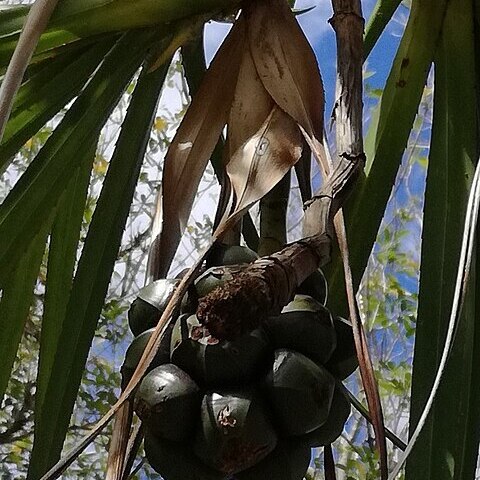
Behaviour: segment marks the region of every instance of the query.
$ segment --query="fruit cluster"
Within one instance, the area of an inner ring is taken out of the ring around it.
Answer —
[[[229,279],[231,270],[214,266],[197,279],[163,338],[156,356],[136,393],[135,409],[145,426],[145,453],[151,465],[166,480],[190,478],[195,480],[224,479],[250,480],[270,478],[290,480],[302,480],[310,461],[310,448],[332,443],[341,433],[350,412],[350,404],[338,384],[358,367],[350,324],[342,319],[333,317],[324,305],[326,300],[326,282],[321,272],[315,273],[301,285],[296,296],[283,310],[279,316],[271,317],[259,328],[231,341],[215,339],[194,315],[197,300]],[[137,336],[128,349],[122,371],[124,382],[128,382],[141,356],[160,314],[165,307],[178,281],[168,279],[155,282],[141,290],[129,311],[129,321],[132,332]],[[215,260],[223,266],[253,261],[255,253],[241,247],[229,247]]]

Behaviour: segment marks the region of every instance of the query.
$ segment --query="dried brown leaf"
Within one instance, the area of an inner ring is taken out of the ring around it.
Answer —
[[[107,465],[106,480],[122,480],[123,477],[126,454],[132,420],[133,410],[133,402],[131,398],[129,401],[125,402],[120,409],[116,412],[112,435],[109,447]]]
[[[229,152],[233,154],[251,137],[256,133],[269,115],[273,107],[274,103],[271,97],[263,85],[259,77],[252,58],[250,50],[246,43],[243,53],[236,89],[228,123],[228,142]]]
[[[272,110],[274,103],[259,78],[247,42],[243,52],[233,103],[229,117],[227,131],[227,139],[224,149],[224,165],[228,164],[232,154],[238,150],[246,141],[256,133]],[[230,212],[233,199],[230,183],[226,175],[227,180],[223,183],[216,217],[219,221],[226,218]],[[233,225],[225,240],[227,242],[232,241],[234,245],[236,237],[240,235],[241,225],[237,224],[234,228]],[[216,222],[216,226],[220,223]]]
[[[323,132],[324,95],[322,81],[313,50],[298,24],[287,3],[283,0],[262,0],[253,2],[246,11],[247,29],[247,35],[256,69],[264,86],[278,106],[286,112],[303,128],[310,138],[314,138],[321,144]]]
[[[258,131],[235,152],[227,166],[227,171],[236,199],[235,208],[233,213],[218,231],[222,232],[237,221],[244,211],[270,191],[285,175],[288,171],[300,159],[302,148],[302,139],[299,129],[291,117],[278,107],[274,106],[269,115]]]
[[[163,177],[163,227],[160,237],[154,270],[156,278],[166,275],[183,233],[190,213],[198,186],[211,154],[226,123],[233,99],[245,36],[245,25],[242,19],[238,20],[220,48],[206,73],[201,85],[190,106],[170,146],[165,159]]]
[[[134,472],[139,468],[138,465],[142,465],[141,461],[134,469],[133,465],[138,454],[139,450],[144,438],[144,429],[141,421],[137,421],[133,426],[128,442],[125,458],[125,466],[123,475],[121,480],[126,480],[136,478]]]

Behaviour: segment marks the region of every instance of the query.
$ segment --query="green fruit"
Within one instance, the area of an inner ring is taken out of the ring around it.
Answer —
[[[219,266],[217,267],[212,267],[207,270],[195,280],[194,284],[190,286],[187,293],[182,300],[180,310],[182,314],[187,313],[193,314],[197,310],[198,304],[198,300],[208,294],[218,286],[223,286],[228,281],[233,280],[233,272],[238,271],[236,267],[231,268],[229,267]]]
[[[145,330],[155,327],[160,317],[173,294],[175,289],[179,282],[179,279],[161,279],[150,284],[140,290],[137,297],[132,303],[128,313],[128,319],[130,328],[133,334],[137,336]]]
[[[325,307],[311,297],[304,295],[296,295],[293,301],[288,304],[277,317],[271,317],[264,322],[265,329],[271,338],[274,348],[285,348],[297,351],[305,355],[320,364],[324,364],[330,357],[336,346],[336,335],[331,314]]]
[[[205,271],[195,282],[195,289],[197,298],[202,298],[208,294],[217,287],[222,286],[228,281],[234,279],[233,274],[236,270],[235,269],[225,268],[223,265],[218,267],[212,267]]]
[[[199,411],[201,396],[200,390],[193,380],[183,371],[175,365],[167,364],[157,367],[145,376],[141,383],[136,396],[136,412],[152,433],[166,440],[181,441],[188,439],[194,430]]]
[[[259,258],[258,254],[246,246],[232,246],[223,244],[219,244],[211,255],[208,261],[210,265],[236,265],[250,263]]]
[[[263,403],[255,392],[248,390],[243,391],[233,391],[213,392],[206,395],[203,399],[201,409],[201,420],[194,443],[194,452],[204,463],[226,474],[232,474],[248,468],[256,464],[274,450],[277,442],[277,436],[268,419]]]
[[[337,379],[344,380],[354,372],[358,366],[358,362],[352,328],[351,324],[346,320],[341,317],[334,317],[334,326],[336,331],[337,341],[337,345],[330,358],[325,364],[325,366]]]
[[[275,350],[275,358],[273,366],[265,380],[266,390],[269,397],[279,425],[286,436],[293,435],[302,435],[316,429],[326,422],[331,404],[335,384],[335,380],[328,371],[300,353],[285,349]]]
[[[243,384],[249,381],[257,374],[271,351],[266,334],[261,330],[255,330],[231,341],[217,339],[209,334],[208,330],[200,323],[195,315],[182,315],[177,321],[172,332],[171,347],[171,361],[190,374],[200,384],[210,386],[222,386]]]
[[[335,389],[329,414],[326,422],[317,429],[302,437],[300,441],[305,445],[309,447],[315,447],[324,446],[333,443],[341,434],[351,411],[350,403],[342,391],[337,387]]]
[[[297,444],[298,442],[283,440],[277,446],[274,451],[263,460],[256,465],[235,475],[234,480],[265,480],[269,479],[280,480],[302,480],[309,466],[311,458],[311,451],[309,447]]]
[[[122,385],[126,386],[130,380],[139,362],[147,344],[154,330],[154,327],[142,333],[134,339],[128,348],[125,355],[125,359],[121,368],[122,376]],[[170,362],[170,348],[171,336],[173,328],[173,324],[170,324],[161,340],[159,348],[147,371],[148,372],[154,368],[163,364]]]
[[[298,287],[297,292],[299,294],[308,295],[312,297],[316,300],[323,305],[326,305],[328,296],[328,283],[322,271],[319,269],[313,273]]]
[[[244,270],[244,265],[224,265],[212,267],[199,276],[189,290],[185,299],[183,300],[181,309],[183,313],[193,313],[192,310],[196,311],[200,300],[218,287],[224,286],[226,282],[232,281],[236,276],[236,275]]]
[[[150,464],[155,471],[161,475],[164,480],[220,480],[224,478],[224,475],[204,465],[194,454],[191,447],[187,445],[169,442],[154,436],[148,429],[145,434],[144,447],[146,456]]]

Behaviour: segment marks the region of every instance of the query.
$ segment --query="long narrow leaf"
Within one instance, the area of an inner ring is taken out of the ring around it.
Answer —
[[[4,129],[9,117],[15,95],[22,82],[25,71],[35,50],[41,35],[45,29],[54,10],[57,4],[58,0],[36,0],[32,5],[26,19],[11,59],[10,60],[4,76],[0,85],[0,141],[3,136]]]
[[[37,437],[41,436],[40,429],[43,424],[48,424],[48,418],[44,419],[43,410],[43,401],[46,389],[51,378],[52,368],[56,352],[62,348],[58,341],[64,323],[67,304],[70,294],[75,263],[77,254],[78,244],[89,183],[91,169],[95,153],[96,143],[86,147],[83,152],[79,152],[79,166],[73,174],[69,184],[61,199],[50,237],[47,276],[41,334],[40,352],[37,377],[35,401],[35,433]]]
[[[219,235],[223,235],[243,214],[243,212],[274,188],[277,184],[295,164],[300,159],[302,148],[302,140],[300,131],[292,118],[276,105],[255,134],[236,151],[227,166],[227,170],[236,198],[235,210],[219,228]]]
[[[413,431],[426,403],[443,348],[454,293],[456,273],[462,240],[462,232],[469,190],[478,149],[478,120],[476,108],[474,51],[477,46],[474,39],[472,3],[467,0],[452,0],[449,4],[435,61],[434,112],[424,212],[420,286],[413,375],[410,426]],[[469,289],[456,332],[455,343],[429,418],[407,463],[407,479],[411,480],[433,478],[437,480],[474,478],[477,462],[480,425],[480,394],[477,375],[480,350],[480,339],[475,294],[476,286],[475,274],[471,273]]]
[[[249,207],[255,202],[259,200],[280,181],[301,156],[301,139],[299,130],[291,118],[278,107],[274,107],[268,117],[255,134],[235,153],[227,167],[227,171],[231,180],[237,199],[236,212]]]
[[[347,234],[353,238],[362,238],[362,242],[351,241],[351,265],[355,289],[359,285],[381,222],[385,209],[409,136],[434,55],[441,29],[446,8],[447,1],[427,0],[421,4],[413,2],[412,10],[381,100],[380,115],[376,136],[374,153],[367,161],[367,178],[354,194],[347,212]],[[329,287],[332,293],[330,298],[332,308],[339,313],[346,310],[346,303],[343,291],[343,274],[340,260],[336,259],[329,268]]]
[[[152,266],[158,277],[163,277],[167,272],[175,253],[186,225],[200,180],[227,119],[234,93],[244,39],[244,23],[241,18],[234,26],[217,53],[204,77],[202,84],[194,98],[170,146],[165,159],[163,177],[163,225],[167,227],[162,230],[158,244],[161,255],[156,256],[160,264]]]
[[[182,47],[182,63],[184,70],[185,76],[188,86],[190,97],[194,98],[199,89],[207,69],[205,60],[204,45],[204,36],[202,32],[196,40]],[[211,155],[210,159],[211,163],[219,182],[222,183],[224,175],[223,155],[224,141],[221,136]]]
[[[372,12],[367,24],[364,39],[364,57],[367,58],[390,20],[401,2],[401,0],[378,0]]]
[[[120,134],[86,239],[75,277],[58,343],[62,348],[57,350],[48,385],[45,391],[41,435],[37,429],[28,478],[39,478],[59,457],[96,325],[102,308],[127,217],[150,134],[151,127],[167,67],[163,67],[152,73],[143,73],[138,82]]]
[[[32,241],[28,250],[11,275],[7,276],[0,304],[0,349],[1,353],[0,372],[0,403],[5,392],[18,347],[33,298],[33,291],[40,267],[45,248],[49,226],[49,221]]]
[[[0,9],[0,38],[10,35],[19,34],[23,25],[29,10],[29,6],[15,6],[11,5]]]
[[[80,2],[76,0],[65,0],[60,2],[52,18],[47,31],[41,36],[36,53],[44,53],[58,46],[96,35],[108,32],[117,32],[156,25],[167,25],[184,18],[210,12],[214,13],[228,7],[232,7],[239,2],[234,0],[206,0],[193,2],[189,0],[170,0],[166,1],[150,0],[138,0],[134,2],[130,0],[84,0]],[[0,37],[0,69],[6,65],[12,54],[18,39],[18,24],[20,16],[25,14],[25,7],[20,7],[22,13],[16,17],[16,12],[10,12],[10,21],[8,25],[11,29],[11,33],[7,28],[0,29],[1,34],[3,31],[4,38]]]
[[[206,70],[203,41],[203,35],[201,35],[194,44],[188,45],[182,48],[182,62],[184,67],[185,75],[189,87],[190,95],[194,97],[200,86]],[[222,135],[211,155],[210,160],[218,180],[222,188],[220,195],[213,227],[216,228],[224,213],[225,208],[227,204],[230,190],[224,164],[224,158],[228,158],[227,152],[224,153],[225,143]],[[247,243],[250,248],[258,241],[258,234],[257,234],[249,213],[247,211],[246,219],[242,224],[242,230]],[[237,86],[241,85],[240,77],[237,81]],[[239,72],[239,78],[243,73]],[[163,253],[158,252],[159,256]]]
[[[24,80],[21,87],[15,97],[12,113],[17,110],[21,109],[23,105],[27,105],[33,94],[53,77],[63,70],[71,65],[75,58],[81,57],[92,45],[83,45],[73,52],[69,51],[64,52],[60,51],[55,57],[30,65],[28,72],[26,72]]]
[[[272,110],[274,103],[270,95],[265,88],[260,79],[255,66],[249,46],[243,50],[242,57],[235,93],[229,116],[228,125],[228,134],[227,141],[229,156],[233,156],[238,149],[257,132],[258,128],[262,125]]]
[[[73,52],[52,60],[49,66],[43,69],[36,75],[30,78],[20,89],[13,107],[10,119],[7,124],[0,148],[0,171],[6,166],[8,161],[21,147],[31,137],[55,114],[79,92],[112,45],[113,41],[104,41],[89,47],[84,53]]]
[[[185,76],[188,86],[190,95],[193,99],[200,87],[206,71],[206,66],[204,48],[204,34],[198,36],[196,41],[186,45],[182,49],[182,62],[184,69]],[[224,163],[224,157],[226,158],[224,135],[221,135],[210,157],[210,161],[221,187],[214,223],[214,227],[218,226],[218,222],[223,215],[223,211],[229,194],[229,186],[227,183]],[[162,255],[162,253],[156,249],[150,249],[158,255]]]
[[[98,134],[125,87],[140,63],[145,53],[145,48],[151,43],[154,32],[149,31],[127,33],[115,46],[106,58],[94,77],[72,106],[27,170],[21,177],[0,208],[0,282],[15,265],[28,247],[31,238],[38,232],[68,184],[72,172],[78,164],[76,155],[83,145]],[[127,50],[129,55],[124,55]]]
[[[129,0],[88,0],[80,2],[73,0],[63,0],[52,19],[52,27],[70,28],[73,32],[83,31],[90,34],[97,29],[103,32],[107,29],[113,31],[153,25],[159,23],[169,23],[186,17],[209,12],[219,11],[227,7],[232,7],[239,3],[234,0],[204,0],[192,2],[191,0],[164,0],[160,2],[153,0],[137,0],[134,4]]]
[[[252,15],[248,17],[247,27],[249,43],[255,65],[264,86],[278,106],[288,113],[310,136],[321,142],[323,137],[324,94],[321,78],[313,50],[287,5],[283,2],[264,1],[252,4]]]

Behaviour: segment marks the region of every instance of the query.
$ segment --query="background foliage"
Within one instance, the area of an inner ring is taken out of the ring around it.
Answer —
[[[442,345],[444,327],[426,307],[439,283],[451,285],[452,274],[425,273],[424,287],[419,287],[420,265],[441,261],[446,265],[458,252],[459,235],[468,183],[459,188],[458,178],[471,173],[477,146],[473,86],[476,82],[473,16],[458,13],[473,10],[474,2],[414,2],[401,5],[394,18],[396,35],[405,31],[389,77],[379,85],[373,63],[365,63],[365,125],[367,129],[365,148],[368,155],[368,175],[355,200],[361,211],[369,211],[367,192],[378,192],[376,213],[381,226],[351,223],[354,234],[350,234],[359,289],[358,297],[371,348],[385,412],[386,425],[406,441],[410,417],[418,419]],[[119,368],[131,336],[127,330],[126,310],[144,281],[152,217],[162,172],[162,158],[189,101],[187,81],[183,74],[180,55],[171,64],[148,141],[148,145],[108,291],[95,332],[70,423],[65,448],[75,444],[82,433],[106,412],[119,394]],[[0,412],[0,476],[5,479],[26,478],[32,444],[38,360],[49,251],[47,244],[21,341]],[[139,80],[136,73],[100,132],[90,176],[76,255],[81,256],[131,96]],[[353,415],[335,449],[340,478],[379,478],[371,430],[360,415]],[[204,175],[173,272],[190,264],[210,234],[219,187],[210,165]],[[423,437],[406,478],[475,478],[460,462],[446,469],[435,453],[451,447],[441,439],[451,434],[453,427],[436,413],[428,427],[430,438],[436,438],[435,432],[444,432],[437,445]],[[64,117],[71,102],[40,128],[34,128],[2,175],[0,197],[4,200]],[[108,428],[68,471],[64,478],[103,478],[110,432]],[[425,210],[434,225],[437,218],[445,219],[442,231],[436,232],[429,249],[421,251],[421,234],[424,224],[424,191],[427,171],[434,172],[433,165],[451,175],[442,182],[429,181],[432,210]],[[466,439],[455,459],[464,457],[466,465],[478,447],[478,419],[471,410],[457,432]],[[414,344],[418,309],[425,314],[414,355],[424,363],[418,370],[412,417],[409,412]],[[289,235],[291,239],[300,237],[298,185],[292,184],[289,210]],[[461,364],[473,365],[478,348],[474,342],[451,359]],[[470,403],[476,398],[473,373],[468,369],[458,388],[468,390]],[[314,478],[323,478],[321,451],[316,451],[310,474]],[[357,373],[348,380],[348,387],[363,401],[363,390]],[[333,292],[341,291],[338,266],[332,265],[329,277]],[[451,293],[445,291],[437,318],[443,319],[449,308]],[[377,7],[393,14],[399,2],[379,1]],[[433,357],[426,358],[429,335],[436,339],[437,348]],[[146,465],[137,478],[159,478]],[[6,287],[12,277],[0,277],[3,290],[2,303],[7,302]],[[440,144],[435,138],[457,138],[462,131],[461,142]],[[445,391],[438,404],[451,406],[453,401]],[[458,168],[459,151],[467,148],[467,154],[463,156],[464,170]],[[392,466],[398,458],[399,452],[391,447],[389,454]],[[341,310],[341,295],[331,300],[337,309]],[[465,104],[469,105],[470,120],[465,124]],[[435,248],[439,234],[443,241],[443,250]],[[398,87],[400,79],[409,83],[403,92]],[[421,471],[419,464],[428,464],[428,471]],[[369,243],[377,239],[370,256]],[[479,336],[465,327],[474,340]],[[389,199],[385,212],[380,206]],[[435,75],[430,68],[435,60]],[[455,261],[448,268],[454,270]]]

